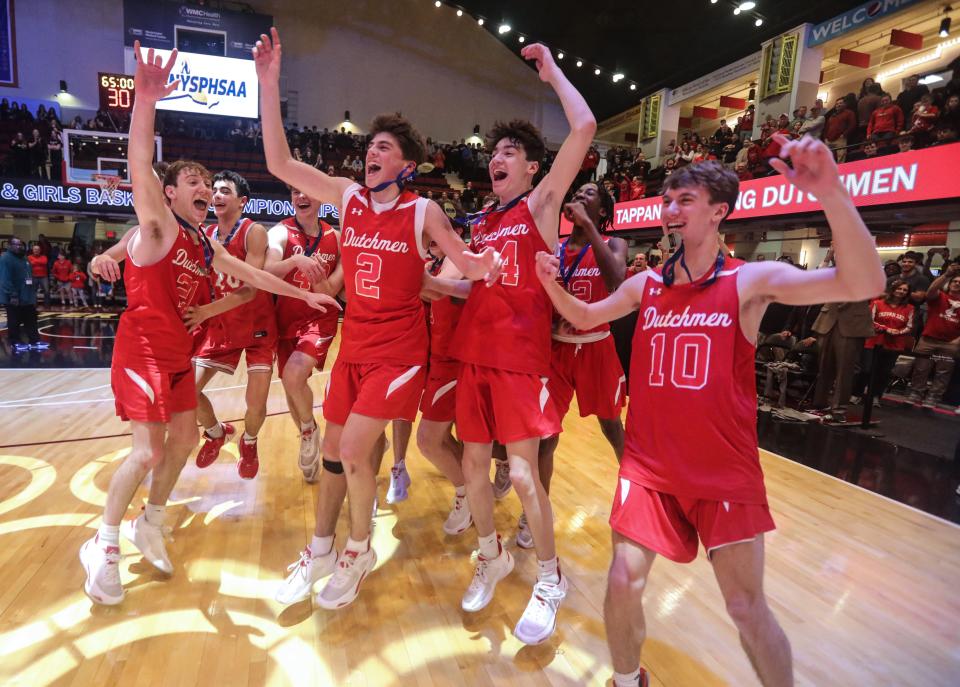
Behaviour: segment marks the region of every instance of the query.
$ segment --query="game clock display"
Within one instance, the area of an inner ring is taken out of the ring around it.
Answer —
[[[123,74],[99,73],[98,82],[100,109],[107,110],[114,110],[129,111],[133,108],[135,92],[133,76]]]

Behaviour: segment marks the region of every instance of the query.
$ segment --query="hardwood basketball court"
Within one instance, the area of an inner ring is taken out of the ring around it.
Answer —
[[[84,574],[76,552],[98,527],[109,477],[130,444],[126,426],[114,417],[108,369],[89,370],[4,370],[0,381],[0,685],[235,685],[606,685],[612,674],[604,638],[602,607],[610,548],[607,518],[616,479],[616,462],[595,421],[569,413],[559,448],[553,490],[558,548],[571,588],[561,609],[556,635],[540,647],[524,647],[512,635],[536,574],[535,553],[514,548],[518,568],[500,584],[493,604],[474,617],[461,612],[458,602],[472,575],[470,555],[477,544],[474,530],[449,538],[440,530],[454,491],[412,445],[407,460],[413,480],[409,501],[391,507],[384,503],[387,469],[383,468],[374,542],[380,561],[355,603],[339,612],[322,611],[307,601],[285,608],[273,601],[273,592],[313,530],[313,492],[297,468],[298,435],[287,416],[280,382],[273,384],[261,440],[261,473],[252,483],[236,477],[237,444],[228,445],[217,464],[202,472],[189,462],[175,491],[166,521],[173,527],[168,547],[176,571],[169,579],[156,571],[124,540],[121,573],[128,598],[118,607],[97,607],[82,593]],[[792,641],[798,685],[954,685],[960,675],[960,527],[766,452],[761,457],[778,530],[767,539],[767,590],[775,612]],[[703,555],[686,567],[661,559],[655,564],[646,596],[648,636],[643,658],[653,685],[674,687],[758,685],[727,616],[709,564]],[[242,418],[244,374],[216,377],[211,397],[222,419]],[[497,527],[512,548],[520,506],[513,492],[496,507]],[[338,546],[345,540],[346,517],[339,524]],[[325,378],[312,378],[319,399]]]

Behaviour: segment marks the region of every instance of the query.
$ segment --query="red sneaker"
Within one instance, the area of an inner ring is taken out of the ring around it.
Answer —
[[[204,431],[205,442],[199,451],[196,458],[196,465],[200,468],[206,468],[213,464],[217,459],[222,446],[231,439],[235,432],[234,426],[228,423],[220,423],[224,433],[218,438],[212,438]]]
[[[257,475],[259,466],[257,442],[248,442],[241,438],[239,442],[239,447],[240,459],[238,463],[238,470],[239,476],[243,479],[253,479]]]

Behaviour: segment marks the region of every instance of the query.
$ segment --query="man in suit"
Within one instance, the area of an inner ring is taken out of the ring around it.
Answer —
[[[869,301],[824,304],[813,326],[813,332],[818,335],[820,352],[818,376],[813,401],[814,408],[828,409],[827,422],[842,423],[846,421],[846,410],[851,394],[853,378],[865,339],[875,334],[869,306]]]

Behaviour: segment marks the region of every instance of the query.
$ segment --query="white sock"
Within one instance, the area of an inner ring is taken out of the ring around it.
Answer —
[[[349,537],[348,537],[345,548],[345,552],[347,550],[363,553],[367,552],[369,549],[370,538],[368,537],[361,541],[356,541]]]
[[[556,556],[548,560],[538,560],[538,579],[544,581],[554,584],[558,584],[560,579],[558,559]]]
[[[497,534],[495,530],[490,536],[478,536],[480,554],[485,558],[489,560],[497,558],[500,554],[500,548],[497,537]]]
[[[119,547],[119,526],[111,526],[103,523],[99,526],[98,533],[98,539],[102,546],[114,546]]]
[[[640,670],[638,669],[630,673],[620,673],[614,672],[614,687],[637,687],[640,679]]]
[[[156,505],[147,503],[145,507],[145,519],[150,524],[159,527],[163,525],[165,516],[165,505]]]
[[[462,486],[455,487],[455,495],[458,497],[464,497],[466,496],[466,492],[465,485],[460,485]]]
[[[244,442],[249,444],[256,443],[257,439],[257,435],[251,435],[245,431],[243,432],[242,438]]]
[[[325,555],[329,553],[333,547],[334,537],[333,535],[320,537],[314,535],[310,545],[312,556],[317,557]]]
[[[401,460],[395,462],[393,467],[399,471],[405,471],[405,459],[401,459]]]
[[[314,419],[311,417],[309,421],[303,422],[300,423],[301,431],[306,431],[315,428],[316,424]]]
[[[204,430],[207,436],[212,439],[218,439],[222,437],[224,433],[222,425],[218,421],[214,426],[207,428]]]

